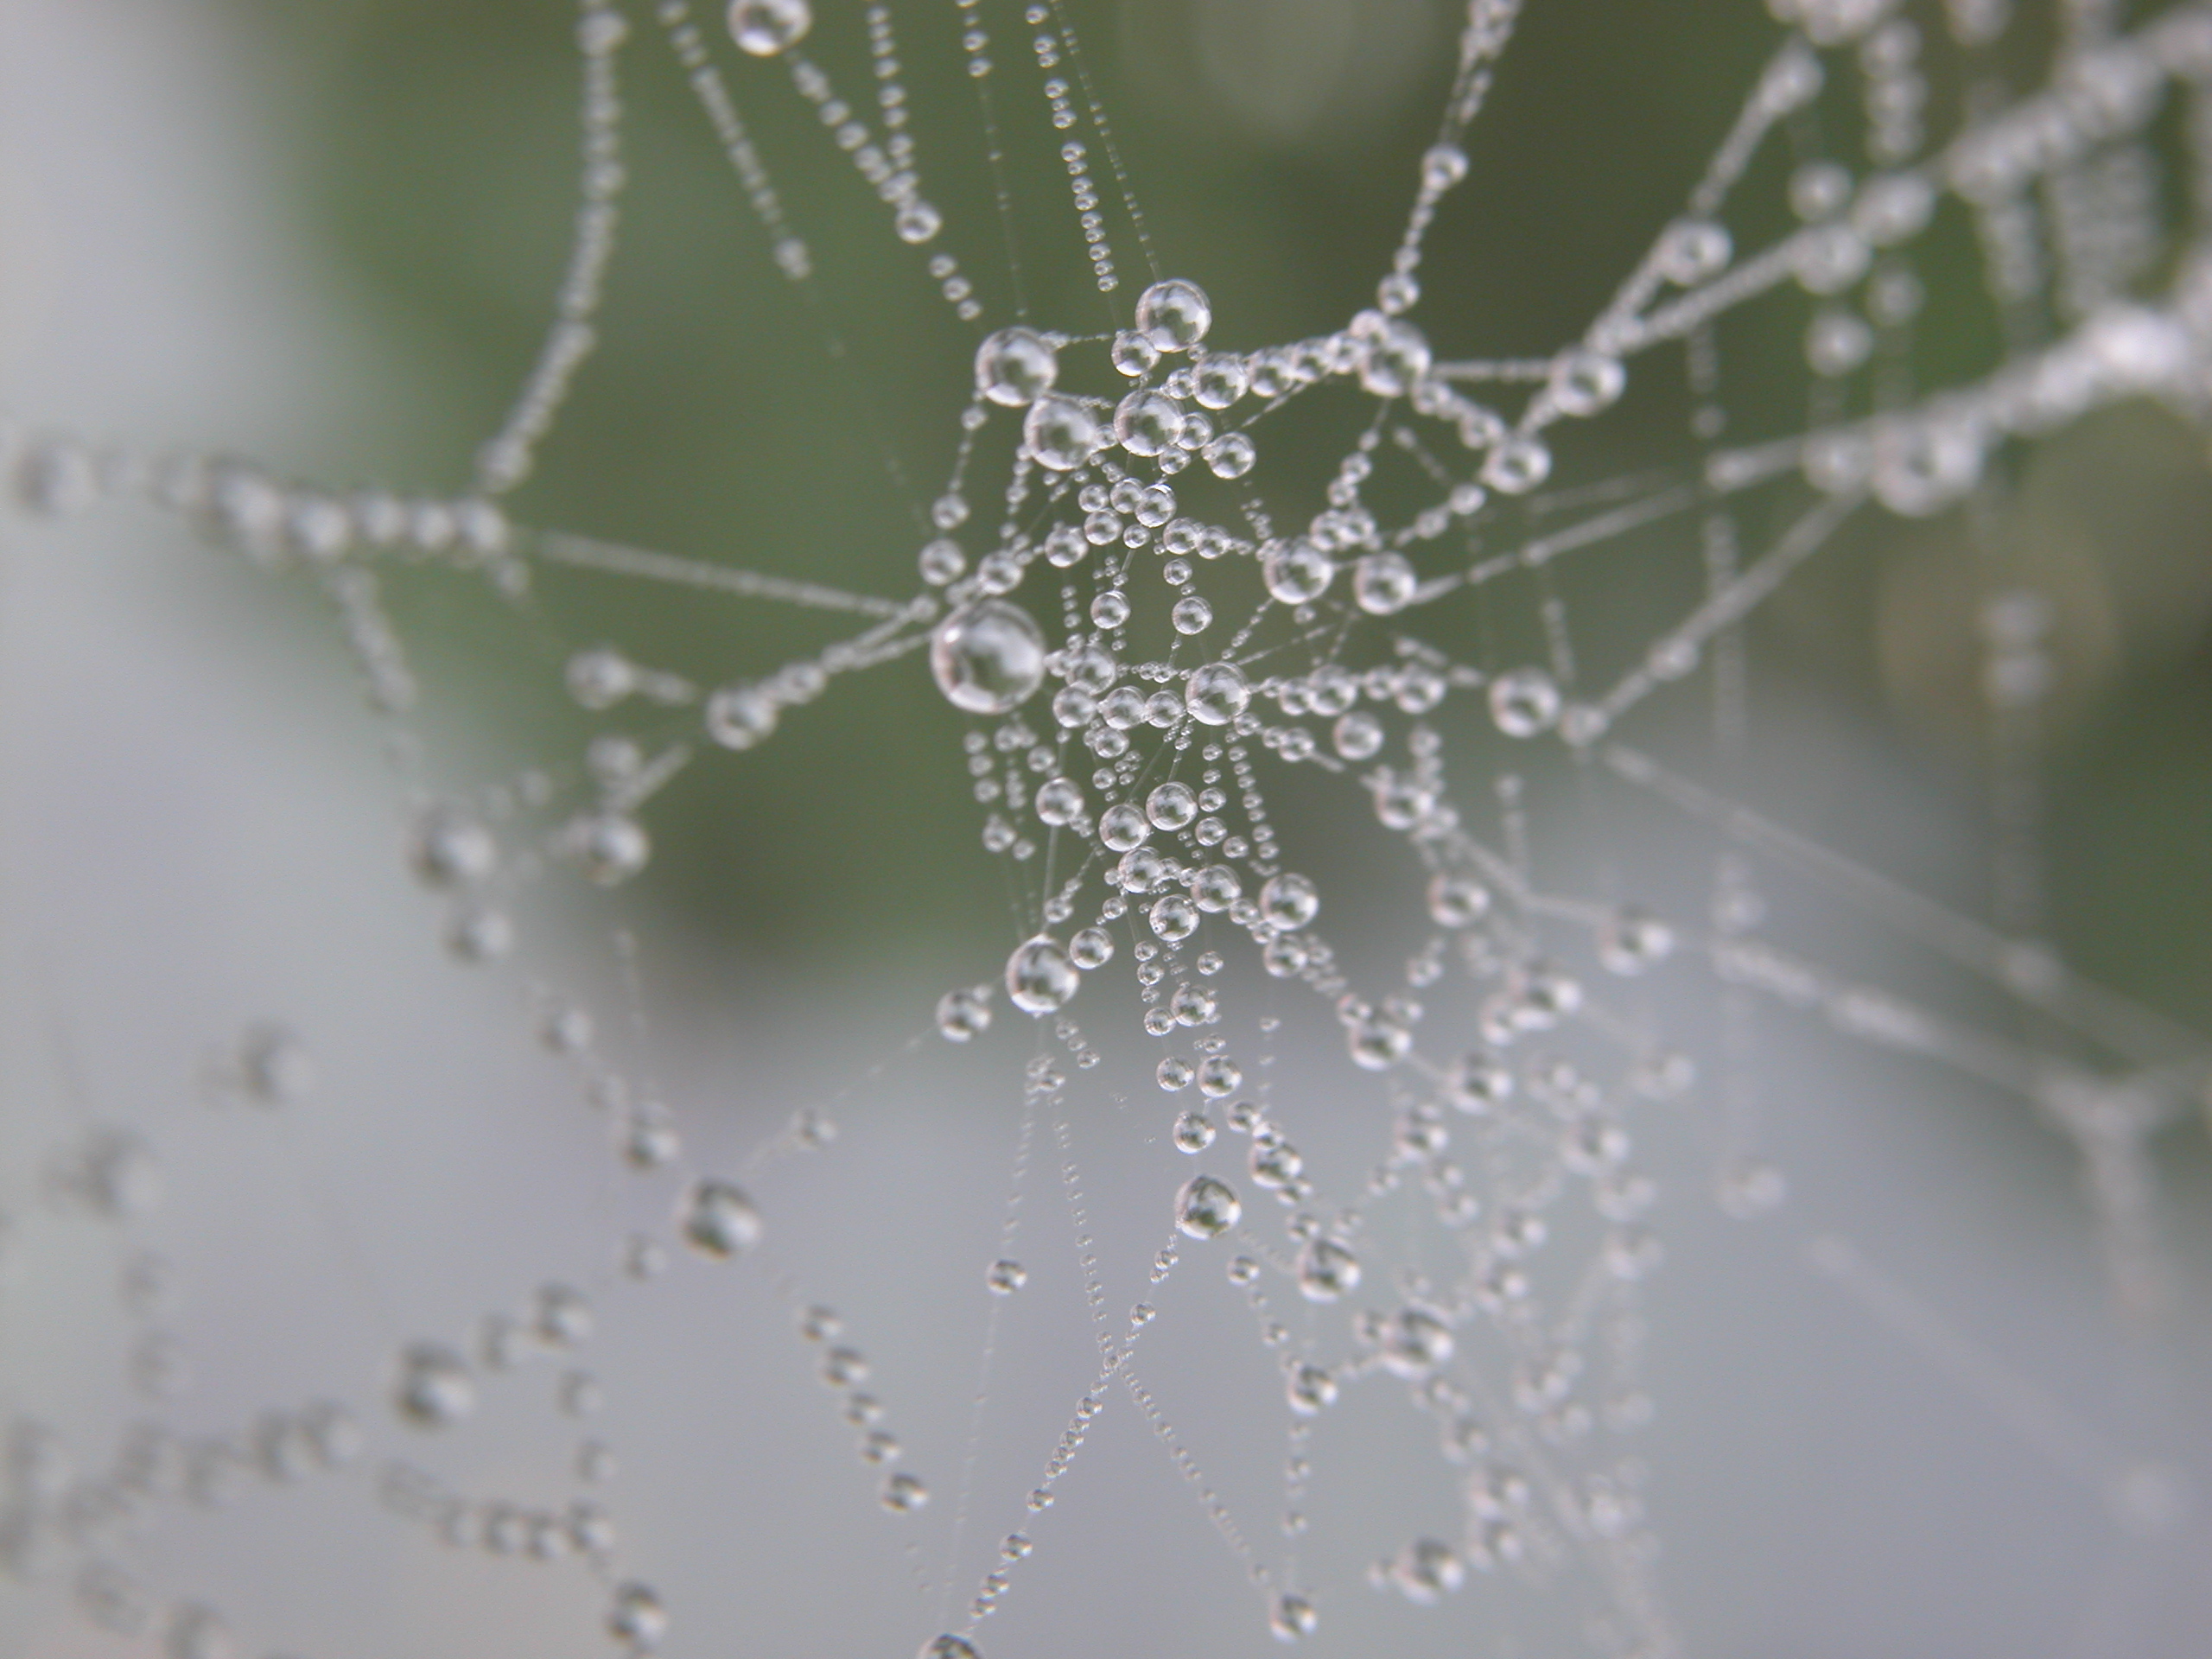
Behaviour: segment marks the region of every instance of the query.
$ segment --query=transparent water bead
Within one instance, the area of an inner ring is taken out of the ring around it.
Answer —
[[[939,1000],[935,1014],[938,1030],[949,1041],[966,1043],[988,1028],[992,1018],[986,990],[981,988],[961,988],[947,993]]]
[[[667,1614],[657,1592],[643,1583],[627,1582],[616,1588],[606,1618],[608,1633],[640,1649],[651,1649],[664,1637],[668,1625]]]
[[[1551,451],[1539,439],[1515,435],[1492,448],[1481,470],[1482,482],[1502,494],[1522,494],[1538,486],[1549,476],[1552,465]]]
[[[1388,551],[1364,556],[1356,563],[1353,576],[1354,598],[1360,609],[1372,615],[1389,615],[1403,609],[1414,598],[1420,582],[1413,564],[1401,554]]]
[[[1201,918],[1198,906],[1180,893],[1171,893],[1158,899],[1149,909],[1148,920],[1152,930],[1158,938],[1169,944],[1179,943],[1196,931]]]
[[[931,639],[931,669],[942,692],[955,707],[971,714],[995,715],[1008,713],[1033,694],[1045,678],[1046,653],[1041,631],[1026,611],[1005,600],[991,599],[967,606],[940,622]]]
[[[1598,931],[1598,953],[1601,964],[1614,974],[1633,976],[1666,959],[1672,952],[1675,940],[1672,928],[1663,921],[1638,911],[1624,909],[1607,918]]]
[[[1431,1605],[1460,1588],[1465,1580],[1465,1567],[1457,1553],[1446,1544],[1430,1538],[1409,1543],[1389,1568],[1389,1580],[1408,1599],[1421,1605]]]
[[[1270,1632],[1280,1641],[1293,1642],[1311,1635],[1318,1629],[1318,1614],[1310,1601],[1296,1594],[1286,1594],[1280,1598],[1270,1615]]]
[[[760,1241],[766,1229],[759,1211],[742,1190],[723,1180],[704,1179],[694,1185],[684,1205],[681,1224],[686,1239],[703,1253],[720,1259],[732,1259]]]
[[[1249,385],[1249,372],[1243,358],[1227,354],[1211,354],[1202,359],[1193,368],[1193,397],[1203,408],[1217,410],[1230,407],[1244,396]]]
[[[1245,712],[1250,700],[1250,689],[1242,671],[1232,664],[1222,662],[1200,667],[1191,675],[1184,700],[1191,717],[1203,725],[1226,726]]]
[[[248,1094],[270,1105],[296,1104],[314,1091],[316,1072],[313,1057],[297,1034],[282,1025],[266,1024],[251,1028],[241,1040],[238,1052],[239,1078]]]
[[[1056,349],[1044,336],[1027,327],[1015,327],[999,330],[984,339],[974,360],[976,391],[990,401],[1004,407],[1025,407],[1052,389],[1057,379],[1058,362]]]
[[[961,1637],[948,1634],[937,1637],[925,1643],[917,1656],[917,1659],[979,1659],[978,1651],[973,1644]]]
[[[1262,918],[1274,927],[1288,930],[1302,929],[1314,919],[1321,906],[1317,887],[1306,876],[1286,872],[1269,878],[1261,889],[1258,900]]]
[[[1084,802],[1080,786],[1067,778],[1056,778],[1049,780],[1039,788],[1033,804],[1038,818],[1046,824],[1057,827],[1069,824],[1082,814]]]
[[[924,545],[918,557],[918,571],[924,582],[932,586],[944,587],[958,579],[966,569],[965,555],[956,541],[947,537],[934,540]]]
[[[1262,577],[1270,595],[1280,603],[1294,607],[1309,603],[1326,591],[1337,569],[1334,560],[1325,552],[1301,537],[1271,543],[1262,551]]]
[[[1143,843],[1152,834],[1152,826],[1142,810],[1129,803],[1122,803],[1108,809],[1100,815],[1097,829],[1100,839],[1105,847],[1116,853],[1125,853]]]
[[[1212,1145],[1217,1136],[1215,1126],[1202,1112],[1186,1111],[1178,1116],[1173,1132],[1173,1141],[1178,1150],[1187,1154],[1195,1154],[1205,1151]]]
[[[600,886],[616,886],[642,872],[650,859],[651,843],[645,830],[637,820],[623,813],[606,812],[592,815],[580,821],[573,830],[577,857],[587,877]]]
[[[1141,378],[1150,372],[1157,363],[1160,354],[1158,347],[1146,336],[1133,330],[1121,330],[1114,336],[1109,353],[1110,359],[1116,371],[1130,379]]]
[[[1140,296],[1135,310],[1135,327],[1161,353],[1177,353],[1189,349],[1205,337],[1212,317],[1210,301],[1198,285],[1184,279],[1168,279],[1151,285]]]
[[[1187,1181],[1179,1191],[1176,1204],[1178,1229],[1188,1236],[1202,1240],[1219,1237],[1236,1226],[1242,1215],[1242,1203],[1233,1188],[1214,1177],[1201,1174]]]
[[[774,732],[779,713],[774,699],[757,686],[735,685],[719,689],[709,697],[703,715],[709,735],[720,746],[739,752],[752,747]]]
[[[1552,400],[1562,412],[1571,416],[1586,417],[1596,415],[1618,400],[1626,384],[1626,372],[1618,359],[1596,352],[1579,349],[1563,353],[1554,364],[1548,382]]]
[[[1335,1378],[1326,1370],[1311,1364],[1300,1364],[1287,1374],[1286,1386],[1287,1403],[1293,1413],[1302,1417],[1316,1416],[1334,1403],[1340,1390]]]
[[[1458,144],[1445,143],[1433,146],[1424,154],[1421,164],[1422,188],[1432,193],[1438,193],[1449,188],[1464,180],[1468,171],[1468,157]]]
[[[1387,316],[1378,311],[1363,311],[1354,319],[1351,334],[1359,351],[1358,376],[1364,389],[1377,397],[1395,397],[1408,395],[1427,373],[1433,357],[1427,337],[1419,327],[1400,317]]]
[[[917,197],[904,202],[894,215],[893,232],[906,244],[917,245],[931,241],[943,226],[942,214],[931,203]]]
[[[1175,400],[1156,392],[1141,390],[1130,393],[1117,404],[1113,427],[1116,440],[1130,454],[1151,458],[1174,445],[1183,431],[1184,415]]]
[[[1686,287],[1707,280],[1726,267],[1732,255],[1732,242],[1726,228],[1709,220],[1681,220],[1669,227],[1659,253],[1661,273],[1675,284]]]
[[[1298,1277],[1301,1294],[1306,1300],[1318,1303],[1331,1303],[1356,1290],[1362,1280],[1362,1267],[1356,1255],[1344,1245],[1326,1238],[1316,1238],[1307,1244],[1298,1260]]]
[[[1103,929],[1093,926],[1078,931],[1069,941],[1068,953],[1071,960],[1080,971],[1089,972],[1106,965],[1114,956],[1115,945],[1112,937]]]
[[[1240,430],[1220,435],[1206,443],[1201,452],[1210,471],[1217,478],[1232,480],[1243,477],[1251,470],[1256,460],[1256,448],[1252,439]]]
[[[1457,930],[1471,926],[1487,915],[1492,905],[1489,889],[1471,878],[1443,871],[1431,879],[1427,895],[1427,907],[1433,920],[1440,927]]]
[[[412,1345],[402,1356],[395,1401],[402,1414],[414,1422],[430,1428],[448,1426],[471,1414],[476,1402],[475,1385],[469,1367],[459,1353],[441,1344],[425,1343]]]
[[[1083,466],[1101,446],[1103,433],[1097,418],[1085,405],[1064,397],[1050,394],[1039,397],[1031,405],[1024,422],[1024,440],[1029,452],[1039,465],[1051,471],[1067,472]]]
[[[912,1513],[925,1506],[929,1498],[928,1489],[919,1478],[911,1474],[900,1473],[891,1477],[883,1486],[880,1500],[885,1508],[897,1513]]]
[[[811,27],[812,15],[809,0],[732,0],[726,16],[729,31],[738,47],[756,56],[773,56],[801,41]]]
[[[1493,679],[1487,696],[1492,716],[1500,731],[1508,736],[1522,739],[1534,738],[1557,723],[1561,703],[1560,693],[1548,673],[1540,668],[1526,667],[1508,671]]]
[[[1380,1356],[1385,1367],[1395,1375],[1410,1381],[1423,1381],[1451,1358],[1456,1348],[1450,1327],[1440,1316],[1417,1306],[1402,1309],[1385,1327]]]
[[[475,885],[487,879],[498,864],[498,845],[489,829],[475,818],[451,807],[434,807],[424,812],[417,821],[410,849],[410,860],[417,876],[427,887],[450,888]]]
[[[1179,830],[1189,824],[1198,815],[1198,798],[1187,785],[1172,781],[1157,785],[1147,798],[1145,812],[1151,823],[1159,829],[1171,831]]]
[[[1065,947],[1051,937],[1040,935],[1019,946],[1009,957],[1004,974],[1010,999],[1018,1008],[1038,1016],[1057,1011],[1072,999],[1080,987],[1081,975]]]
[[[1003,1259],[992,1262],[986,1274],[987,1287],[994,1294],[1003,1296],[1011,1294],[1026,1285],[1027,1275],[1026,1268],[1018,1262]]]

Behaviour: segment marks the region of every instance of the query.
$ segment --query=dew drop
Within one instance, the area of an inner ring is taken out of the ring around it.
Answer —
[[[1173,944],[1188,938],[1198,927],[1200,918],[1199,910],[1190,899],[1179,893],[1170,893],[1156,900],[1148,911],[1148,921],[1154,933],[1163,941]]]
[[[1335,573],[1335,563],[1329,555],[1302,537],[1268,543],[1262,552],[1262,576],[1270,595],[1279,603],[1294,607],[1313,602],[1326,590]]]
[[[612,887],[632,877],[643,870],[650,858],[651,842],[645,830],[634,818],[617,811],[592,814],[576,822],[571,831],[577,857],[587,876],[596,884]]]
[[[1214,1125],[1202,1112],[1186,1111],[1178,1116],[1173,1130],[1173,1141],[1178,1150],[1187,1154],[1195,1154],[1205,1151],[1213,1144],[1217,1133]]]
[[[1492,681],[1487,696],[1493,719],[1502,734],[1521,739],[1532,738],[1550,728],[1558,720],[1561,700],[1557,687],[1548,674],[1539,668],[1525,667],[1507,671]]]
[[[1232,480],[1244,476],[1250,472],[1256,461],[1256,448],[1252,439],[1242,431],[1230,431],[1212,438],[1204,445],[1201,454],[1210,471],[1219,479]]]
[[[885,1483],[880,1494],[880,1502],[887,1510],[899,1513],[911,1513],[925,1507],[930,1496],[925,1484],[918,1478],[908,1473],[893,1474]]]
[[[1020,945],[1009,957],[1004,975],[1011,1001],[1024,1012],[1038,1015],[1055,1012],[1073,998],[1080,986],[1080,972],[1062,944],[1048,936],[1040,935]]]
[[[911,199],[900,207],[894,217],[893,230],[902,241],[912,245],[923,245],[933,238],[942,228],[942,215],[932,204],[918,197]]]
[[[1102,435],[1098,419],[1083,404],[1064,397],[1049,394],[1038,397],[1031,404],[1024,423],[1024,442],[1038,464],[1052,472],[1068,472],[1084,465],[1100,445]]]
[[[681,1221],[686,1239],[703,1253],[720,1259],[731,1259],[760,1241],[765,1228],[759,1211],[742,1190],[725,1181],[707,1179],[697,1183],[688,1196]]]
[[[1414,566],[1401,554],[1388,551],[1364,556],[1356,563],[1353,576],[1354,600],[1362,610],[1372,615],[1389,615],[1403,609],[1413,600],[1420,582]]]
[[[1183,429],[1184,415],[1174,400],[1158,392],[1140,390],[1122,397],[1116,410],[1114,429],[1116,441],[1131,454],[1141,457],[1155,456],[1175,444]]]
[[[727,16],[728,29],[738,47],[751,54],[766,57],[779,54],[802,39],[809,31],[812,19],[809,0],[732,0]]]
[[[1433,876],[1427,889],[1427,902],[1432,919],[1440,927],[1456,930],[1469,927],[1482,919],[1491,910],[1491,898],[1487,887],[1471,878],[1445,872]]]
[[[1200,1174],[1184,1184],[1177,1198],[1177,1225],[1185,1235],[1199,1240],[1219,1237],[1236,1225],[1242,1215],[1241,1201],[1233,1189],[1216,1178]]]
[[[1287,1374],[1286,1392],[1290,1409],[1298,1416],[1309,1417],[1318,1415],[1335,1402],[1338,1394],[1338,1384],[1328,1370],[1309,1364],[1300,1364]]]
[[[1027,1269],[1020,1263],[1011,1260],[1001,1259],[992,1263],[987,1272],[987,1286],[991,1292],[1001,1296],[1010,1295],[1025,1286],[1027,1277]]]
[[[1250,700],[1250,689],[1242,671],[1232,664],[1221,662],[1205,665],[1193,671],[1188,683],[1185,702],[1192,718],[1207,726],[1226,726],[1245,712]]]
[[[986,990],[982,988],[961,988],[947,993],[939,1000],[935,1015],[939,1032],[950,1041],[965,1043],[987,1030],[992,1019]]]
[[[642,1649],[652,1648],[665,1635],[669,1621],[658,1594],[643,1583],[627,1582],[616,1588],[607,1618],[607,1630],[618,1639]]]
[[[419,880],[427,887],[445,889],[472,886],[488,879],[498,864],[498,846],[489,829],[475,818],[450,807],[434,807],[424,812],[416,822],[410,849],[410,860]]]
[[[1042,634],[1027,612],[1003,600],[991,599],[963,607],[939,624],[931,639],[931,671],[942,692],[955,707],[970,714],[995,715],[1010,712],[1036,691],[1046,674],[1046,653]]]
[[[1298,1277],[1301,1294],[1306,1300],[1318,1303],[1333,1302],[1355,1290],[1362,1280],[1362,1267],[1356,1255],[1345,1246],[1326,1238],[1317,1238],[1306,1244],[1298,1261]]]
[[[719,689],[708,697],[703,717],[709,736],[720,746],[737,752],[754,747],[775,731],[779,714],[774,699],[758,686],[734,685]]]
[[[1141,294],[1135,310],[1135,327],[1161,353],[1178,353],[1193,346],[1207,334],[1211,321],[1211,303],[1199,286],[1185,279],[1170,279],[1152,284]]]
[[[1444,1595],[1460,1589],[1465,1579],[1465,1567],[1456,1552],[1445,1543],[1426,1538],[1408,1545],[1389,1568],[1389,1580],[1409,1600],[1420,1605],[1433,1605]]]
[[[1087,972],[1103,966],[1111,960],[1115,949],[1113,938],[1103,928],[1092,927],[1078,931],[1069,942],[1069,957],[1077,969]]]
[[[1029,327],[1001,327],[976,349],[976,390],[999,406],[1017,410],[1053,390],[1053,380],[1059,378],[1059,356],[1050,341]]]
[[[1309,1600],[1294,1594],[1285,1594],[1278,1599],[1270,1615],[1270,1631],[1280,1642],[1293,1642],[1313,1634],[1318,1627],[1318,1615]]]
[[[1320,898],[1316,886],[1306,876],[1286,872],[1269,878],[1261,889],[1258,902],[1262,917],[1270,925],[1284,930],[1301,929],[1311,924],[1320,909]]]
[[[466,1361],[454,1350],[439,1344],[425,1343],[412,1345],[402,1355],[396,1402],[402,1414],[415,1423],[429,1427],[446,1427],[468,1415],[475,1405],[475,1386]]]

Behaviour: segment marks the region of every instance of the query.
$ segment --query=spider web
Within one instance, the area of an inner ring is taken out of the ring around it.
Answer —
[[[339,1652],[524,1643],[558,1651],[905,1643],[929,1654],[1306,1643],[1669,1655],[1760,1640],[1726,1610],[1745,1582],[1854,1560],[1985,1573],[2060,1554],[2070,1652],[2169,1651],[2202,1621],[2190,1273],[2167,1235],[2159,1147],[2205,1088],[2204,1042],[2076,972],[2044,941],[2037,778],[2068,613],[1991,560],[1950,646],[1984,699],[1997,798],[1987,913],[1941,904],[1789,821],[1841,748],[1760,698],[1745,626],[1900,521],[1989,520],[2043,441],[2145,404],[2201,423],[2212,312],[2199,223],[2212,13],[1821,3],[1743,19],[1770,48],[1716,150],[1586,327],[1540,352],[1480,355],[1429,242],[1470,188],[1485,103],[1513,70],[1518,5],[1471,0],[1400,243],[1365,307],[1325,334],[1251,345],[1236,296],[1176,276],[1170,226],[1147,226],[1073,7],[953,5],[968,105],[911,97],[907,9],[586,4],[574,20],[581,92],[575,235],[543,344],[463,491],[439,496],[306,482],[229,455],[106,446],[16,410],[4,442],[17,520],[126,512],[189,524],[239,569],[319,601],[367,699],[404,834],[313,759],[285,765],[342,797],[346,895],[278,867],[296,784],[200,809],[264,915],[188,910],[181,932],[327,933],[341,959],[249,1020],[167,972],[102,990],[141,1034],[88,1040],[79,984],[124,944],[124,912],[27,928],[12,1019],[29,1094],[9,1150],[12,1448],[0,1537],[33,1651]],[[976,340],[975,383],[945,392],[951,465],[926,486],[883,458],[920,527],[878,592],[531,524],[523,493],[601,350],[625,210],[653,179],[625,149],[626,75],[677,67],[768,258],[842,354],[833,213],[782,182],[794,110],[858,176],[849,213]],[[803,1058],[753,1014],[734,1049],[714,1023],[779,993],[688,987],[630,902],[678,781],[804,741],[808,709],[950,701],[982,856],[1004,873],[1007,956],[933,964],[893,1011],[791,1007]],[[429,584],[477,597],[582,720],[573,751],[524,766],[439,712],[449,648],[392,596]],[[2079,1261],[1991,1215],[1978,1236],[2036,1255],[2037,1276],[1944,1272],[1972,1154],[1937,1118],[2000,1101],[2030,1120],[2090,1219]],[[545,596],[563,582],[790,616],[817,644],[736,665],[570,636]],[[1813,1590],[1786,1617],[1905,1645],[1987,1628],[1916,1584],[1871,1621]],[[1783,1413],[1790,1537],[1745,1523],[1770,1487],[1726,1453],[1734,1418]],[[963,220],[931,144],[938,124],[982,139],[989,216]],[[1047,222],[1114,326],[1052,315]],[[1065,203],[1019,194],[1023,148],[1054,157]],[[1775,338],[1791,342],[1789,397],[1761,397]],[[1905,1540],[1895,1558],[1848,1541],[1873,1516]],[[423,926],[467,972],[429,974]]]

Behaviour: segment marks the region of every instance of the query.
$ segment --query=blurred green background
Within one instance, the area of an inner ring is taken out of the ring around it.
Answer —
[[[513,509],[526,522],[896,597],[912,592],[921,517],[950,463],[976,334],[951,317],[922,267],[938,247],[957,254],[997,323],[1014,301],[976,87],[966,74],[952,3],[894,10],[925,181],[948,227],[931,249],[907,249],[777,62],[719,57],[821,275],[810,297],[785,280],[645,6],[621,58],[628,188],[598,351]],[[1988,795],[1986,728],[1970,644],[1980,594],[2025,581],[2059,607],[2059,677],[2048,746],[2051,930],[2084,969],[2188,1020],[2212,994],[2212,511],[2201,437],[2158,411],[2124,410],[2005,464],[1982,504],[1926,524],[1860,522],[1753,624],[1754,687],[1763,705],[1817,699],[1873,734],[1943,813],[1972,823]],[[410,488],[457,489],[535,353],[566,249],[577,150],[570,10],[555,0],[229,1],[269,63],[260,78],[296,166],[288,186],[398,366],[346,452]],[[1166,273],[1197,279],[1214,299],[1216,343],[1246,348],[1327,331],[1372,301],[1449,79],[1456,22],[1433,0],[1084,0],[1070,7]],[[1682,200],[1780,32],[1757,4],[1546,0],[1529,8],[1468,145],[1473,169],[1432,234],[1418,318],[1444,353],[1535,354],[1578,333]],[[857,948],[892,957],[1003,941],[1006,905],[956,757],[960,726],[914,658],[841,683],[758,751],[693,766],[652,807],[658,855],[644,894],[700,944],[830,966]],[[839,619],[550,570],[537,587],[543,627],[521,630],[476,588],[438,575],[395,584],[402,625],[437,682],[461,686],[504,749],[551,758],[576,753],[588,726],[559,695],[562,655],[599,641],[706,684],[755,676],[837,636]],[[1106,302],[1090,287],[1027,35],[1012,5],[984,9],[1022,289],[1039,324],[1087,333],[1126,321],[1143,269],[1128,226],[1109,215],[1125,286]],[[1696,592],[1694,527],[1676,523],[1593,555],[1559,575],[1586,657],[1607,680]],[[1770,436],[1805,424],[1804,296],[1790,293],[1732,315],[1720,331],[1731,436]],[[1557,484],[1691,461],[1679,353],[1649,359],[1626,404],[1562,445]],[[1914,251],[1932,299],[1917,350],[1930,383],[1976,374],[2000,354],[1966,226],[1947,218]],[[1791,223],[1782,199],[1791,156],[1856,152],[1856,85],[1837,75],[1817,110],[1763,156],[1728,214],[1740,247],[1757,247]],[[1364,410],[1348,397],[1262,427],[1260,484],[1285,519],[1306,513]],[[1529,633],[1534,601],[1517,594],[1420,620],[1435,643],[1480,662]],[[861,8],[823,4],[806,49],[852,95],[870,86]],[[2050,30],[2031,15],[1986,69],[2023,87],[2038,79]],[[1931,44],[1932,131],[1948,130],[1964,82],[1954,54]],[[1938,867],[1909,871],[1968,911],[1988,908],[1978,875]],[[971,533],[993,518],[987,461]],[[1744,525],[1752,551],[1770,526],[1754,507]]]

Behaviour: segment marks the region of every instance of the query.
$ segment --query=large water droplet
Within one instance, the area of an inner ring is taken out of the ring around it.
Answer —
[[[1054,1012],[1071,1000],[1079,989],[1082,976],[1064,947],[1054,938],[1041,935],[1016,948],[1007,963],[1005,977],[1009,996],[1016,1007],[1034,1015]]]
[[[1211,314],[1209,298],[1197,284],[1183,279],[1170,279],[1152,284],[1140,296],[1135,310],[1135,327],[1159,350],[1166,353],[1186,350],[1204,338],[1211,326]]]
[[[948,1040],[965,1043],[988,1028],[992,1015],[985,992],[978,988],[963,988],[946,993],[938,1003],[936,1016],[938,1029]]]
[[[401,1357],[399,1378],[395,1398],[400,1411],[414,1422],[433,1427],[447,1426],[470,1414],[475,1404],[475,1385],[466,1361],[451,1348],[425,1342],[410,1346]]]
[[[775,56],[806,35],[812,22],[810,0],[732,0],[727,16],[728,29],[738,47],[757,56]]]
[[[1242,671],[1233,664],[1224,662],[1202,666],[1191,675],[1184,701],[1192,717],[1204,725],[1227,726],[1244,712],[1250,701],[1249,687]]]
[[[1023,428],[1025,443],[1038,464],[1051,471],[1067,472],[1084,465],[1100,445],[1102,433],[1098,420],[1085,405],[1062,396],[1041,395],[1031,404]]]
[[[1183,1233],[1196,1239],[1217,1238],[1235,1226],[1242,1216],[1241,1202],[1233,1188],[1212,1176],[1198,1175],[1184,1184],[1177,1200],[1177,1225]]]
[[[1362,1279],[1362,1268],[1356,1255],[1345,1246],[1326,1238],[1316,1238],[1307,1244],[1298,1261],[1298,1274],[1300,1290],[1306,1300],[1319,1303],[1333,1302],[1357,1288]]]
[[[1034,693],[1046,675],[1044,640],[1037,625],[1026,611],[1005,601],[993,599],[969,605],[940,622],[931,639],[931,669],[942,693],[957,708],[974,715],[1007,714]]]
[[[1057,379],[1058,362],[1055,349],[1041,334],[1026,327],[1015,327],[1000,330],[985,338],[976,356],[975,372],[977,391],[991,402],[1007,407],[1027,406],[1052,388]]]
[[[1312,602],[1327,589],[1337,569],[1330,555],[1301,537],[1268,543],[1262,553],[1262,575],[1270,595],[1281,603],[1294,607]]]
[[[726,1181],[705,1179],[696,1185],[686,1199],[682,1221],[685,1238],[703,1253],[722,1259],[732,1258],[760,1240],[765,1226],[759,1211],[742,1190]]]
[[[614,1592],[607,1618],[607,1629],[614,1637],[640,1648],[652,1648],[665,1635],[668,1621],[664,1606],[656,1592],[642,1583],[630,1582],[620,1586]]]

